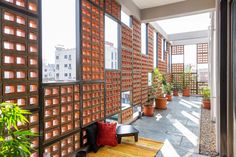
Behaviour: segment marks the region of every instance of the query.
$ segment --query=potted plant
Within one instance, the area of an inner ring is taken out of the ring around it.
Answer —
[[[29,111],[19,108],[18,105],[10,103],[1,103],[0,106],[0,156],[3,157],[27,157],[31,155],[31,150],[32,150],[31,146],[30,137],[34,137],[37,136],[37,135],[29,130],[20,130],[17,125],[19,123],[24,124],[28,123],[28,121],[24,115],[27,115],[32,114]]]
[[[191,74],[189,73],[183,73],[183,77],[182,75],[183,79],[183,84],[182,95],[188,97],[190,96],[190,91],[189,84],[186,80],[186,76],[189,76],[189,78]]]
[[[144,110],[143,111],[145,116],[149,116],[150,117],[154,115],[154,103],[155,97],[152,92],[149,92],[148,96],[148,100],[147,101],[144,105]]]
[[[210,98],[210,89],[208,87],[204,87],[202,90],[203,98],[203,102],[202,100],[203,106],[203,108],[208,109],[212,108],[211,107]]]
[[[163,86],[163,89],[166,94],[167,101],[172,101],[172,97],[171,93],[173,90],[173,85],[171,83],[167,83],[167,84]]]
[[[182,84],[177,84],[176,80],[174,78],[173,81],[173,96],[179,96],[179,91],[181,91],[182,90],[181,85]]]
[[[177,84],[175,79],[173,77],[173,96],[179,96],[178,92],[179,92],[178,88],[178,84]]]
[[[164,76],[159,72],[158,68],[155,68],[153,72],[153,81],[155,85],[154,86],[154,87],[156,91],[156,103],[155,108],[160,109],[166,109],[167,107],[167,100],[162,91],[162,88],[161,87],[166,84],[166,81]]]

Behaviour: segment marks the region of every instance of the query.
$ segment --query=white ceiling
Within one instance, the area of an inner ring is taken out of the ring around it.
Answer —
[[[184,0],[133,0],[134,3],[141,9],[149,8],[165,5],[175,3],[183,1],[186,1]]]
[[[198,14],[187,16],[183,16],[181,17],[168,19],[164,20],[156,21],[159,26],[168,34],[172,34],[188,32],[200,31],[204,30],[208,30],[209,27],[211,23],[211,21],[209,13],[201,13],[203,14]]]

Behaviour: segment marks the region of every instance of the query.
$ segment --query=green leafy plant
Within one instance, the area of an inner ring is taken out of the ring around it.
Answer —
[[[182,89],[182,85],[181,84],[177,84],[176,79],[174,77],[172,82],[173,86],[173,90],[181,91]]]
[[[166,94],[170,95],[173,90],[173,85],[170,83],[165,84],[167,85],[163,85],[163,90]]]
[[[203,99],[206,100],[210,100],[210,91],[209,87],[203,87],[202,89]]]
[[[182,75],[183,84],[181,85],[183,89],[185,89],[189,88],[189,81],[186,80],[186,77],[190,77],[188,78],[191,79],[191,75],[192,74],[183,72]]]
[[[30,137],[34,137],[38,135],[29,130],[20,130],[17,125],[19,123],[24,124],[28,123],[28,122],[27,118],[23,115],[27,115],[31,114],[29,111],[21,109],[17,104],[9,103],[1,103],[0,106],[0,157],[26,157],[30,156],[32,148],[31,147]]]
[[[160,72],[158,68],[155,68],[152,73],[152,87],[150,92],[151,94],[149,95],[154,95],[156,98],[156,94],[159,88],[160,90],[161,86],[161,85],[163,82],[164,77],[163,76]]]

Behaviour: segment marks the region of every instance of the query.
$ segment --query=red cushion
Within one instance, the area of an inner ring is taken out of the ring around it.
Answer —
[[[112,146],[116,146],[118,144],[116,134],[116,123],[104,123],[98,122],[98,127],[97,144],[98,146],[107,145]]]

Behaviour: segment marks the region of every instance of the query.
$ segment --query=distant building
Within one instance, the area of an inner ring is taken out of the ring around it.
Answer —
[[[106,53],[106,57],[105,64],[107,69],[118,69],[118,49],[114,47],[115,46],[111,43],[106,41],[105,44],[105,52],[109,52],[111,53]]]
[[[44,63],[43,66],[43,82],[54,81],[55,81],[55,64],[48,64]]]
[[[208,73],[208,68],[206,68],[202,69],[204,68],[198,70],[198,81],[201,82],[208,82],[209,78]]]
[[[75,48],[71,49],[66,49],[62,46],[60,45],[55,47],[56,48],[55,53],[55,80],[58,81],[64,81],[75,80],[76,78],[76,50]]]

